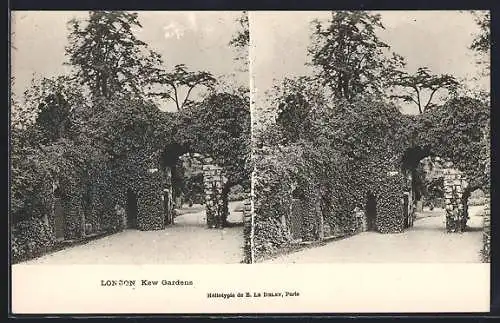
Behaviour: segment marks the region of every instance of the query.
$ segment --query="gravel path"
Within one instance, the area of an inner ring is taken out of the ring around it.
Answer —
[[[469,210],[470,218],[468,222],[469,230],[463,233],[446,233],[444,220],[443,210],[428,211],[418,215],[413,228],[399,234],[382,234],[371,232],[365,232],[346,239],[332,242],[320,247],[306,249],[266,261],[266,263],[327,263],[340,262],[353,263],[357,262],[380,263],[406,263],[410,262],[421,263],[480,263],[480,252],[482,245],[482,218],[481,214],[483,207],[470,206]]]
[[[199,206],[182,210],[183,214],[175,218],[175,225],[159,231],[148,231],[128,230],[80,245],[63,250],[23,263],[24,264],[127,264],[131,265],[142,264],[239,264],[243,258],[243,218],[242,213],[233,211],[238,203],[230,203],[231,212],[228,221],[234,223],[241,223],[241,225],[223,229],[207,229],[204,209]]]

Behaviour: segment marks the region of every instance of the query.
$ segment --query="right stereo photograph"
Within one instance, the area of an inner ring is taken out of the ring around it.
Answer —
[[[286,264],[337,263],[477,263],[490,262],[490,11],[340,11],[268,12],[250,12],[250,67],[252,95],[253,206],[252,263]]]

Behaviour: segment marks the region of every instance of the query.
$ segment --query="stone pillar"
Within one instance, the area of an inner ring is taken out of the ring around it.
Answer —
[[[486,193],[486,204],[484,209],[483,228],[483,262],[490,262],[491,230],[491,220],[490,199],[490,195],[489,191],[487,192]]]
[[[207,223],[208,228],[222,228],[224,224],[222,192],[223,182],[222,168],[211,164],[205,164],[203,167],[203,177],[205,193],[205,203]],[[210,159],[206,161],[211,161]]]
[[[244,222],[244,226],[246,229],[250,229],[251,227],[251,217],[252,213],[251,204],[251,200],[250,198],[246,198],[244,202],[243,208]]]
[[[248,198],[244,200],[243,215],[244,227],[243,231],[244,237],[244,263],[248,263],[248,264],[253,262],[252,257],[252,238],[251,234],[252,230],[252,213],[251,198],[249,193]]]
[[[467,211],[462,203],[462,197],[464,189],[468,185],[461,171],[459,171],[450,167],[449,162],[443,172],[444,174],[444,192],[445,198],[446,220],[446,228],[447,232],[462,232],[464,231],[467,218]]]

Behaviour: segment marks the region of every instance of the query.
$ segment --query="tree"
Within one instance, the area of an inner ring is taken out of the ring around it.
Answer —
[[[212,75],[212,74],[206,71],[193,72],[188,70],[184,64],[180,64],[175,66],[172,72],[158,71],[154,79],[155,83],[168,86],[167,91],[159,92],[152,92],[149,94],[165,99],[171,99],[175,104],[178,112],[193,104],[193,101],[189,99],[192,92],[196,87],[206,87],[211,88],[216,83],[216,79]],[[180,89],[183,87],[187,88],[187,92],[183,99],[180,93]]]
[[[11,124],[12,128],[24,130],[34,126],[41,137],[37,138],[42,142],[52,142],[63,137],[69,137],[74,127],[76,113],[86,108],[87,103],[82,93],[80,85],[74,83],[69,76],[61,76],[54,78],[49,78],[33,79],[30,86],[24,93],[21,101],[11,96],[12,105],[11,110]]]
[[[314,31],[312,37],[312,44],[309,48],[309,54],[311,58],[311,65],[319,67],[320,71],[319,76],[325,85],[330,86],[336,98],[344,98],[348,100],[361,93],[382,93],[385,86],[385,80],[390,79],[393,70],[404,65],[404,61],[402,57],[392,52],[392,58],[388,58],[387,53],[390,47],[379,39],[376,33],[377,29],[383,29],[380,14],[372,14],[365,11],[336,11],[331,13],[331,19],[325,27],[318,19],[314,21]]]
[[[475,16],[475,20],[480,29],[480,34],[476,35],[471,45],[470,48],[479,52],[489,52],[491,43],[490,40],[490,13],[486,12],[481,14],[473,12]]]
[[[470,49],[478,53],[481,57],[478,61],[479,64],[484,64],[487,66],[487,70],[489,70],[489,56],[491,44],[490,27],[490,11],[479,13],[473,11],[472,13],[475,17],[475,21],[480,29],[480,33],[476,35],[471,45],[470,44]]]
[[[94,97],[102,96],[108,98],[126,93],[132,93],[143,97],[145,87],[151,83],[149,76],[156,72],[161,62],[161,58],[159,54],[149,50],[147,44],[135,37],[132,29],[142,27],[138,19],[138,14],[120,11],[90,11],[88,19],[83,22],[75,19],[70,21],[69,46],[66,47],[66,53],[69,58],[68,64],[76,68],[76,77],[83,84],[87,85]]]
[[[244,60],[244,71],[248,71],[248,49],[250,42],[249,19],[247,11],[243,11],[242,15],[236,20],[240,25],[240,29],[232,38],[229,43],[229,45],[234,47],[238,51],[238,55],[235,60]]]
[[[421,113],[434,106],[432,101],[438,90],[448,90],[448,92],[453,92],[458,88],[459,84],[457,80],[450,74],[432,75],[428,67],[420,67],[414,75],[403,71],[396,71],[393,79],[390,83],[396,91],[401,90],[403,94],[397,94],[391,95],[391,98],[401,99],[405,102],[411,103],[415,103]],[[429,92],[426,101],[424,97],[424,92]]]
[[[321,84],[311,78],[306,76],[303,76],[292,79],[286,78],[279,86],[275,86],[272,94],[271,104],[277,106],[277,112],[276,121],[287,142],[295,142],[300,139],[307,139],[308,130],[311,126],[310,114],[313,107],[322,106],[325,102]]]
[[[15,77],[11,75],[10,82],[10,127],[11,129],[18,128],[18,129],[24,127],[23,122],[23,120],[21,120],[23,114],[20,110],[19,101],[17,97],[13,91],[12,90],[14,86],[15,82]]]

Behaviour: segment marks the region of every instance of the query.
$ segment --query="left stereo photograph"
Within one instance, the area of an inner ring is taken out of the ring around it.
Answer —
[[[248,17],[246,12],[118,11],[13,11],[11,17],[11,126],[10,237],[12,265],[159,265],[182,264],[243,264],[251,262],[249,237],[251,218],[250,187],[250,104],[248,47],[249,43]]]

